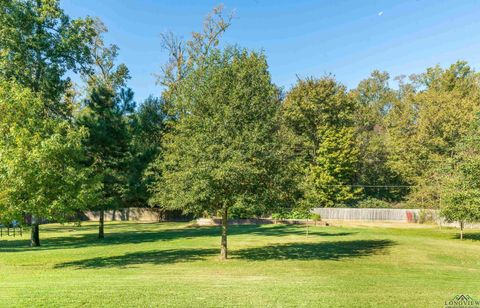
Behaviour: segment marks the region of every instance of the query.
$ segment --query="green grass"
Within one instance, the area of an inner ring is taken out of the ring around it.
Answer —
[[[224,262],[218,260],[219,246],[219,229],[214,227],[198,228],[179,223],[142,224],[138,223],[109,223],[106,227],[106,238],[101,241],[96,239],[96,224],[86,223],[80,227],[53,225],[41,225],[42,248],[29,248],[26,234],[22,238],[0,237],[0,306],[60,307],[77,306],[108,307],[154,307],[177,306],[200,307],[224,306],[247,307],[366,307],[371,306],[394,307],[443,307],[445,301],[461,293],[480,299],[480,231],[471,231],[463,242],[458,240],[454,229],[389,227],[310,227],[310,235],[306,237],[302,226],[267,225],[263,226],[231,226],[229,241],[231,260]]]

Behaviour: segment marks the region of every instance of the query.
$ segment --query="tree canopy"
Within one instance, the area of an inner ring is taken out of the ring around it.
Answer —
[[[65,77],[67,71],[88,73],[92,61],[91,52],[96,31],[94,26],[95,22],[92,18],[72,19],[60,8],[59,0],[0,0],[0,76],[6,79],[14,79],[20,84],[43,96],[45,105],[49,107],[54,113],[63,113],[70,107],[60,104],[66,90],[70,85],[70,79]]]

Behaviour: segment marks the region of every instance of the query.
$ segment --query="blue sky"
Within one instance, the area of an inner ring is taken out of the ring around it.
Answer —
[[[154,73],[158,73],[167,56],[161,48],[159,33],[169,30],[187,38],[192,31],[201,29],[203,19],[214,6],[223,3],[227,12],[235,10],[235,18],[231,27],[224,37],[224,42],[264,51],[268,60],[273,81],[287,90],[295,83],[297,77],[318,76],[330,73],[351,89],[375,69],[388,71],[392,77],[403,74],[420,73],[427,67],[439,64],[444,67],[460,59],[469,61],[472,66],[478,68],[480,61],[480,0],[390,1],[315,1],[299,0],[285,1],[247,0],[243,1],[155,0],[63,0],[61,5],[71,17],[96,16],[103,20],[109,29],[106,38],[108,42],[117,44],[120,48],[119,60],[128,66],[132,76],[129,85],[136,92],[136,99],[139,103],[150,94],[159,95],[162,89],[155,84]]]

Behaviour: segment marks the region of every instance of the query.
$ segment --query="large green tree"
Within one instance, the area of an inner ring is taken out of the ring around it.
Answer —
[[[355,104],[348,96],[345,87],[329,76],[320,79],[310,78],[298,81],[296,85],[289,91],[284,101],[282,112],[283,135],[291,150],[296,154],[290,164],[294,164],[291,177],[298,179],[297,185],[303,196],[298,200],[300,205],[310,208],[317,206],[339,206],[353,201],[358,193],[358,189],[350,186],[354,182],[356,167],[358,160],[358,150],[355,145],[355,134],[353,116],[355,109]]]
[[[239,207],[259,213],[266,212],[269,207],[274,205],[278,190],[276,189],[278,144],[276,138],[277,125],[276,116],[280,106],[277,89],[272,83],[264,55],[235,48],[228,48],[224,51],[213,50],[177,84],[173,104],[179,118],[172,131],[165,136],[163,159],[161,163],[161,177],[153,188],[153,201],[173,209],[179,209],[199,215],[207,212],[213,215],[220,214],[222,218],[221,255],[223,259],[227,258],[227,222],[229,210]]]
[[[39,224],[44,220],[66,221],[72,218],[76,211],[85,209],[88,204],[95,201],[100,184],[90,170],[81,164],[86,154],[81,144],[86,137],[86,130],[74,127],[71,123],[58,118],[44,117],[44,100],[36,94],[13,81],[0,80],[0,148],[0,220],[9,222],[13,219],[22,220],[25,214],[32,215],[32,246],[40,246],[39,231]]]
[[[88,72],[92,60],[91,55],[91,50],[96,32],[93,19],[89,18],[81,19],[72,19],[60,9],[59,0],[0,0],[0,76],[7,79],[14,79],[20,84],[43,96],[43,101],[50,111],[56,114],[64,114],[72,106],[62,103],[63,94],[70,85],[70,79],[64,76],[68,71],[81,72]]]
[[[13,160],[15,155],[24,161],[10,162],[10,167],[19,172],[18,181],[11,182],[18,184],[25,180],[23,172],[30,170],[39,171],[37,176],[29,175],[28,189],[23,194],[23,201],[18,203],[18,208],[23,207],[24,214],[32,216],[34,245],[38,245],[38,222],[42,219],[60,219],[60,209],[64,207],[67,213],[69,206],[63,206],[66,201],[62,199],[68,191],[75,192],[69,185],[77,182],[69,178],[71,169],[76,170],[78,161],[73,157],[82,158],[82,153],[75,154],[73,150],[77,150],[75,140],[83,139],[85,132],[71,124],[73,105],[67,92],[71,91],[71,81],[66,76],[68,71],[88,73],[92,62],[91,51],[96,31],[92,18],[78,19],[70,19],[61,9],[57,0],[1,0],[0,5],[0,78],[14,83],[13,90],[18,89],[22,93],[28,89],[32,104],[31,108],[37,118],[34,122],[25,115],[23,126],[18,126],[18,118],[6,117],[2,119],[4,125],[16,128],[21,127],[28,130],[33,135],[21,134],[26,138],[30,138],[31,144],[23,142],[18,144],[10,142],[3,144],[1,150],[5,152],[3,159]],[[13,108],[18,104],[18,115],[26,114],[31,116],[30,111],[22,111],[24,96],[8,96],[9,108]],[[65,185],[57,177],[61,169],[65,169]],[[78,170],[78,184],[81,182],[85,171]],[[70,160],[60,151],[72,150]],[[29,151],[36,154],[26,159],[21,155]],[[52,208],[58,205],[58,209],[54,211],[46,210],[48,206]],[[65,148],[59,147],[62,142],[69,146]],[[76,200],[72,194],[72,209]],[[50,194],[58,194],[58,201]],[[13,202],[12,195],[9,195],[9,202]],[[53,185],[59,185],[56,192]],[[17,143],[22,139],[13,138]],[[41,108],[36,102],[41,102]]]

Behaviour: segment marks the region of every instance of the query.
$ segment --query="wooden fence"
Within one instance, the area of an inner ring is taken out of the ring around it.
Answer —
[[[441,217],[438,210],[420,209],[397,209],[363,208],[315,208],[311,211],[322,216],[322,220],[340,220],[363,221],[408,222],[413,223],[434,222],[440,226],[459,227],[459,223],[448,223]],[[480,223],[465,223],[465,228],[480,228]]]
[[[312,212],[321,215],[322,219],[348,220],[371,221],[386,221],[409,222],[419,222],[421,213],[421,209],[387,209],[365,208],[314,208]],[[431,211],[434,219],[438,219],[438,215],[437,211]]]

